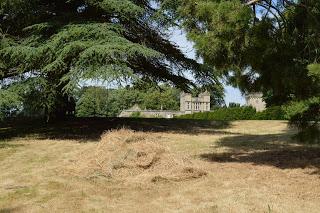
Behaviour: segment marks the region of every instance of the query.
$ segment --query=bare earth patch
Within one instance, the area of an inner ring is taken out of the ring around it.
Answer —
[[[290,139],[295,132],[287,128],[286,122],[278,121],[239,121],[218,129],[209,126],[193,127],[193,131],[156,131],[137,132],[122,129],[104,134],[98,142],[86,142],[82,140],[17,138],[9,141],[0,141],[0,212],[198,212],[320,212],[320,145],[298,144]]]

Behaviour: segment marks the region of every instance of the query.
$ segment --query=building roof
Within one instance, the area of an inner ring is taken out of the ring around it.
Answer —
[[[210,94],[206,89],[206,91],[199,94],[199,96],[210,96]]]

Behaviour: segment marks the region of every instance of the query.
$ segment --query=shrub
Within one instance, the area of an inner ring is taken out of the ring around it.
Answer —
[[[239,107],[223,108],[219,108],[213,111],[209,112],[202,112],[190,114],[183,115],[178,117],[179,118],[186,119],[190,119],[213,120],[225,120],[229,121],[234,120],[284,120],[285,118],[285,113],[281,106],[274,106],[276,107],[272,107],[265,109],[267,110],[260,112],[256,112],[255,108],[249,107]]]
[[[141,113],[139,112],[134,112],[129,116],[132,118],[138,118],[142,117]]]
[[[320,143],[320,129],[319,125],[320,119],[320,97],[314,97],[309,99],[301,101],[292,102],[285,107],[286,114],[286,118],[289,119],[291,125],[296,126],[300,129],[300,132],[294,137],[301,142],[310,143]]]
[[[20,95],[16,93],[9,90],[0,89],[0,121],[5,119],[6,118],[10,117],[14,117],[19,114],[22,110],[22,103]]]
[[[310,144],[319,144],[320,142],[320,130],[318,126],[310,126],[305,128],[304,128],[300,130],[300,132],[293,137],[295,139],[299,141],[300,142]]]
[[[285,113],[284,109],[280,106],[272,106],[263,111],[259,112],[256,113],[255,118],[257,120],[285,120]]]
[[[238,103],[230,102],[229,104],[229,108],[238,107],[242,106],[239,104],[241,103]]]
[[[309,99],[302,101],[291,102],[285,109],[286,113],[286,118],[290,120],[290,123],[295,125],[299,127],[300,128],[306,128],[310,126],[311,125],[315,124],[320,121],[320,97],[314,97]]]

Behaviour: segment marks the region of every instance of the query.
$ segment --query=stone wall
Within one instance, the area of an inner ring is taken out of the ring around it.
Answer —
[[[141,117],[152,118],[172,118],[175,116],[177,116],[185,114],[184,112],[178,111],[159,110],[125,110],[120,113],[119,117],[130,117],[134,114],[132,113],[139,113]]]

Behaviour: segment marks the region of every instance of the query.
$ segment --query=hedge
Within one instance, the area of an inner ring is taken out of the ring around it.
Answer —
[[[190,114],[182,115],[176,118],[183,119],[188,119],[211,120],[225,120],[229,121],[234,120],[285,120],[285,113],[281,106],[274,106],[274,107],[270,107],[265,110],[261,112],[256,112],[255,108],[249,107],[239,107],[223,108],[219,108],[213,111],[207,112],[202,112]]]
[[[284,109],[280,106],[274,106],[272,107],[266,108],[266,110],[260,112],[256,112],[255,119],[258,120],[286,120],[286,113]]]

